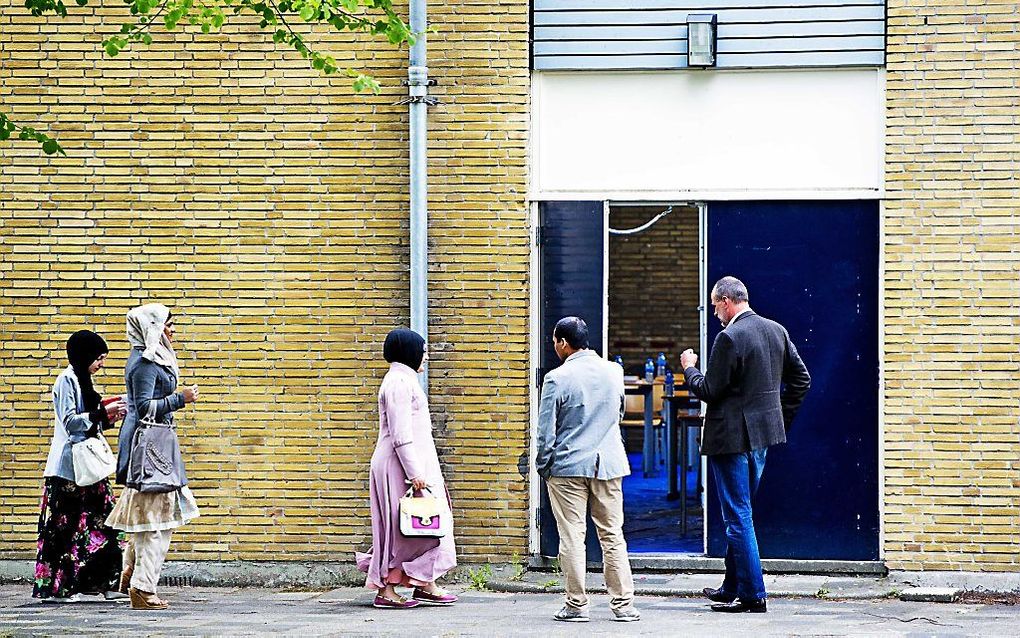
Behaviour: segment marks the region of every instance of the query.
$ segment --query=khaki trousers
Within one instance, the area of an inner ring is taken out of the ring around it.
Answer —
[[[171,538],[172,530],[138,532],[129,534],[129,542],[124,554],[124,568],[134,567],[130,583],[131,587],[147,593],[155,593],[164,561],[168,553]]]
[[[559,535],[559,563],[564,576],[567,606],[579,609],[586,608],[588,601],[585,590],[586,556],[585,546],[586,528],[586,514],[589,507],[602,549],[605,580],[611,599],[610,608],[619,609],[633,604],[634,586],[623,530],[623,498],[621,478],[606,480],[578,477],[550,477],[547,481],[548,492]]]

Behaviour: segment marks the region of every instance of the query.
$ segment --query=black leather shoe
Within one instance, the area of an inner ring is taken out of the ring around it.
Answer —
[[[767,613],[767,604],[766,599],[756,599],[754,600],[739,600],[730,603],[711,605],[712,612],[735,613]]]
[[[729,603],[736,600],[736,596],[724,592],[720,589],[714,589],[709,587],[703,588],[703,595],[711,601],[719,603]]]

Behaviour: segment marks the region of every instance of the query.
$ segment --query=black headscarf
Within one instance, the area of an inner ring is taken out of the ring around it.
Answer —
[[[414,331],[406,329],[394,329],[387,335],[384,345],[384,357],[389,363],[398,362],[404,364],[416,372],[420,367],[424,358],[425,342],[424,338]]]
[[[88,330],[81,330],[72,334],[66,343],[67,356],[81,388],[84,406],[87,411],[92,411],[98,409],[101,398],[94,388],[89,367],[101,356],[110,352],[106,343],[98,334]]]

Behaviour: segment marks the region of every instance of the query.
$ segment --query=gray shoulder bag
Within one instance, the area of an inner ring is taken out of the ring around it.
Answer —
[[[149,414],[139,422],[133,437],[128,468],[126,485],[143,493],[166,493],[178,490],[185,485],[178,437],[173,424],[156,422],[151,408]]]

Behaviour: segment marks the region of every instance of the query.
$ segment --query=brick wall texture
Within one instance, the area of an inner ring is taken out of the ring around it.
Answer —
[[[99,386],[119,393],[125,352],[124,314],[137,303],[159,300],[175,308],[185,381],[202,385],[202,401],[182,414],[183,445],[203,517],[175,536],[171,559],[350,560],[353,549],[367,546],[367,467],[376,434],[375,394],[385,368],[378,351],[385,332],[408,321],[407,116],[399,100],[406,53],[350,35],[318,34],[344,66],[360,66],[385,81],[380,97],[353,97],[345,78],[323,78],[292,53],[274,46],[250,19],[234,17],[221,35],[155,31],[155,45],[105,58],[98,43],[127,16],[117,7],[72,6],[67,19],[30,17],[19,0],[0,0],[0,104],[20,122],[40,124],[64,142],[68,158],[44,158],[33,145],[18,143],[0,147],[0,393],[4,430],[0,446],[0,558],[31,558],[43,467],[52,426],[49,388],[64,363],[63,342],[72,330],[88,326],[105,335],[114,350]],[[887,199],[884,206],[884,552],[890,569],[1020,570],[1020,354],[1018,197],[1020,193],[1020,13],[1016,2],[893,0],[888,4]],[[438,445],[460,515],[458,535],[462,559],[489,560],[527,551],[527,488],[518,463],[527,448],[529,242],[525,197],[528,93],[528,2],[433,3],[430,66],[442,104],[431,112],[432,393]]]
[[[0,402],[4,429],[0,450],[0,558],[32,558],[43,469],[53,425],[49,388],[66,362],[62,346],[70,332],[87,326],[105,335],[113,351],[97,384],[109,394],[121,392],[126,348],[123,316],[135,304],[159,300],[175,309],[184,381],[201,385],[201,402],[181,413],[182,446],[203,516],[176,535],[170,559],[349,560],[369,543],[367,470],[377,431],[376,394],[385,369],[380,346],[388,330],[408,324],[408,238],[407,107],[393,104],[405,95],[406,51],[351,35],[317,34],[343,67],[360,67],[385,82],[383,96],[356,97],[346,77],[323,78],[293,52],[275,46],[249,17],[232,17],[221,34],[153,29],[154,44],[109,58],[98,44],[129,17],[112,3],[70,6],[68,18],[33,18],[18,0],[0,0],[0,103],[19,123],[34,124],[56,135],[68,150],[68,158],[44,158],[36,145],[17,143],[0,146]],[[437,442],[459,515],[457,537],[462,558],[475,562],[527,552],[527,483],[518,466],[527,449],[529,237],[525,199],[528,90],[528,3],[523,0],[432,3],[429,64],[441,102],[430,114],[431,383]]]
[[[656,358],[659,352],[665,353],[674,369],[679,369],[679,354],[688,347],[698,349],[700,340],[699,295],[699,214],[697,208],[674,207],[674,211],[643,232],[630,235],[610,235],[609,322],[609,355],[622,355],[627,369],[642,365],[648,357]],[[664,210],[663,206],[644,207],[613,206],[610,213],[610,228],[627,229],[639,227]]]
[[[893,0],[888,4],[887,115],[887,198],[884,209],[885,444],[884,545],[886,561],[891,569],[1020,571],[1020,321],[1020,274],[1020,219],[1016,207],[1020,186],[1020,10],[1018,2]]]

